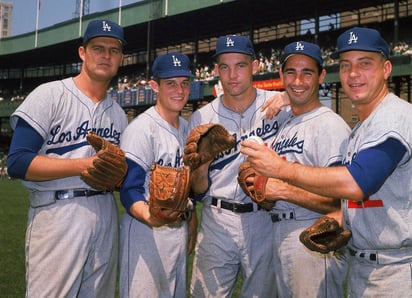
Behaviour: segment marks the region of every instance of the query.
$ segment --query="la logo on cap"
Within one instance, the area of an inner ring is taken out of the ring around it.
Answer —
[[[348,44],[357,43],[358,39],[358,38],[351,30],[349,39]]]
[[[233,48],[234,44],[234,41],[229,37],[227,37],[226,44],[227,48],[228,47],[232,46]]]
[[[172,57],[173,63],[174,66],[177,67],[181,67],[181,61],[173,55]]]
[[[111,29],[111,26],[105,21],[102,22],[102,27],[103,31],[109,31],[110,33]]]
[[[304,49],[304,45],[302,43],[298,42],[296,42],[296,50],[299,51],[303,51]]]

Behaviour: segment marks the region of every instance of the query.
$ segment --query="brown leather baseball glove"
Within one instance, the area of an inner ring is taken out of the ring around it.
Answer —
[[[154,164],[151,170],[152,170],[149,187],[149,211],[152,216],[163,219],[167,223],[174,223],[182,219],[187,215],[188,211],[192,209],[192,203],[189,198],[190,182],[190,170],[188,166],[177,168],[170,167]],[[169,211],[177,211],[172,213]]]
[[[266,200],[265,196],[266,192],[266,186],[268,177],[256,175],[256,172],[248,161],[246,161],[239,166],[237,179],[240,186],[244,192],[262,207],[267,210],[271,210],[275,204],[273,202]],[[247,178],[255,177],[253,183],[247,182]]]
[[[300,234],[299,238],[302,243],[310,250],[326,254],[332,251],[335,251],[347,244],[352,234],[350,230],[344,230],[340,227],[338,222],[334,219],[325,215],[319,218],[313,225],[306,229]]]
[[[117,146],[104,139],[93,132],[89,132],[87,136],[87,141],[90,143],[97,153],[97,159],[94,160],[93,164],[94,165],[81,173],[81,179],[94,189],[105,191],[112,191],[120,189],[120,187],[127,172],[127,165],[124,151]]]
[[[193,171],[202,164],[212,161],[218,154],[233,147],[235,144],[235,140],[233,136],[229,134],[227,130],[220,124],[209,123],[207,124],[203,124],[193,128],[186,140],[186,144],[184,148],[183,160],[185,165],[189,166]]]

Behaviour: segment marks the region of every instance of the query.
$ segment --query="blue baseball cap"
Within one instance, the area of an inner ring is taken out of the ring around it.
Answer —
[[[321,50],[319,46],[315,44],[309,42],[301,41],[296,41],[285,46],[283,53],[280,57],[281,64],[284,64],[288,58],[292,55],[297,54],[305,55],[313,59],[321,66],[323,65],[323,60]]]
[[[340,53],[348,51],[356,50],[361,51],[376,52],[380,53],[389,60],[390,54],[390,48],[386,41],[382,37],[378,31],[374,29],[366,28],[355,27],[346,31],[339,36],[337,42],[337,51],[330,55],[334,59],[338,58]]]
[[[157,78],[161,78],[162,79],[166,78],[179,77],[194,77],[190,71],[190,61],[188,57],[184,54],[173,52],[171,53],[168,53],[163,55],[159,55],[155,60],[152,67],[153,76]]]
[[[218,38],[216,45],[216,53],[212,56],[215,57],[223,53],[239,53],[249,55],[253,57],[255,56],[255,52],[251,41],[248,37],[244,36],[238,36],[233,35],[229,36],[223,36]]]
[[[119,25],[111,21],[107,20],[94,20],[90,21],[84,34],[83,40],[83,44],[85,44],[91,39],[97,37],[112,37],[117,39],[121,41],[122,45],[126,44],[124,37],[123,28]]]

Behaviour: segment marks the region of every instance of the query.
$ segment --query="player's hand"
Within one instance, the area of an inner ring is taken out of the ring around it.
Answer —
[[[331,218],[335,219],[339,224],[339,227],[343,228],[343,214],[341,209],[337,210],[333,212],[327,213],[326,215]]]
[[[158,227],[167,224],[179,224],[182,220],[181,215],[182,215],[180,211],[166,209],[154,215],[150,215],[149,221],[148,222],[151,226],[156,227]],[[171,222],[170,218],[176,218],[176,220]]]
[[[144,201],[139,201],[135,203],[130,207],[130,213],[138,220],[149,226],[154,227],[158,227],[162,226],[166,224],[170,224],[170,220],[166,219],[168,218],[163,218],[163,217],[160,213],[159,216],[152,216],[150,213],[149,209],[149,205]],[[167,210],[165,211],[164,212],[164,217],[169,216],[178,216],[180,212],[177,211]],[[175,222],[176,224],[180,222],[181,220],[180,219]]]
[[[279,200],[285,200],[287,199],[290,185],[286,182],[282,180],[275,178],[269,178],[266,185],[266,197],[265,197],[267,201],[275,202]]]
[[[93,167],[94,160],[98,159],[97,153],[92,156],[83,158],[82,169],[80,173],[79,172],[79,176],[83,171],[88,169],[89,168]]]
[[[282,178],[281,173],[282,167],[286,166],[287,162],[283,159],[275,152],[271,149],[263,145],[257,144],[257,143],[245,140],[241,144],[241,148],[240,152],[247,155],[247,160],[249,161],[256,172],[257,175],[260,175],[275,178]]]
[[[289,189],[290,185],[286,182],[282,180],[275,178],[269,178],[266,183],[265,192],[265,201],[269,201],[274,203],[279,200],[287,199],[288,195],[288,193],[290,193]],[[246,179],[248,186],[249,184],[248,189],[250,192],[254,192],[254,182],[255,176],[253,177],[251,176]]]
[[[289,105],[290,103],[289,97],[287,93],[285,91],[278,93],[268,99],[263,105],[260,112],[264,112],[266,109],[266,118],[271,119],[278,114],[281,109],[282,108]]]

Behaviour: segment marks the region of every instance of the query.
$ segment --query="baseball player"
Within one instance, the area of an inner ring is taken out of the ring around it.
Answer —
[[[274,264],[277,269],[276,280],[279,297],[343,297],[344,293],[343,287],[347,271],[347,263],[345,254],[339,251],[327,254],[320,254],[307,249],[299,240],[299,236],[302,231],[313,224],[321,215],[340,209],[340,200],[318,196],[277,180],[269,179],[266,188],[266,199],[275,202],[274,207],[271,212],[275,235],[274,246]],[[350,129],[343,119],[330,109],[322,105],[319,100],[319,86],[325,78],[326,71],[323,67],[323,61],[320,48],[315,44],[303,41],[297,41],[287,45],[281,57],[281,66],[280,75],[286,90],[289,96],[291,109],[289,119],[283,124],[270,147],[287,161],[314,166],[327,167],[342,163],[341,145],[350,133]]]
[[[299,185],[313,192],[342,199],[343,219],[344,228],[352,231],[352,237],[347,245],[351,254],[349,268],[348,297],[409,297],[412,292],[411,274],[412,252],[412,161],[412,133],[410,129],[412,122],[412,106],[389,91],[386,82],[391,74],[392,66],[389,59],[390,47],[375,29],[353,27],[339,35],[337,51],[333,56],[340,59],[340,79],[343,89],[352,102],[358,114],[360,121],[353,129],[344,145],[343,166],[324,168],[311,167],[285,161],[276,154],[261,146],[246,142],[242,152],[249,155],[248,159],[252,163],[258,174],[285,179],[291,183]],[[334,214],[335,218],[340,219],[338,214]]]
[[[113,297],[116,283],[118,242],[117,211],[113,193],[94,190],[79,178],[80,174],[92,165],[96,152],[86,141],[86,134],[91,131],[113,143],[119,144],[120,137],[127,124],[127,119],[121,107],[106,94],[111,80],[116,75],[123,56],[123,47],[125,43],[122,27],[110,21],[104,20],[97,20],[89,22],[83,38],[83,43],[77,51],[83,63],[80,74],[74,77],[47,83],[39,86],[30,94],[11,116],[11,122],[14,132],[8,157],[9,173],[12,177],[22,179],[24,185],[30,193],[30,204],[26,240],[26,297]]]
[[[186,285],[187,255],[193,249],[197,230],[197,219],[194,211],[189,222],[185,220],[174,224],[166,224],[163,219],[152,215],[149,211],[149,184],[152,165],[157,164],[177,168],[183,166],[182,156],[187,134],[188,125],[186,120],[179,116],[189,97],[191,76],[188,56],[178,53],[170,53],[156,57],[152,69],[154,79],[150,81],[150,86],[156,93],[156,105],[150,108],[131,122],[122,135],[121,144],[126,153],[129,170],[121,189],[121,201],[127,212],[121,219],[120,230],[120,297],[186,297]]]
[[[254,135],[261,137],[268,144],[278,132],[280,125],[288,114],[282,110],[274,119],[267,119],[260,108],[275,92],[260,90],[252,86],[252,75],[259,69],[252,43],[246,36],[223,36],[218,39],[216,47],[216,64],[215,69],[221,80],[225,93],[192,114],[189,120],[189,129],[204,123],[220,123],[236,138],[236,144],[234,148],[217,157],[200,177],[208,179],[205,191],[196,198],[203,201],[202,217],[194,259],[190,292],[193,297],[228,297],[232,295],[238,274],[242,274],[243,281],[241,292],[242,297],[271,297],[276,295],[275,281],[275,269],[272,264],[273,240],[272,221],[269,213],[262,209],[247,196],[238,185],[237,176],[239,165],[246,159],[240,152],[240,142]],[[202,181],[198,181],[197,185],[202,185]]]

